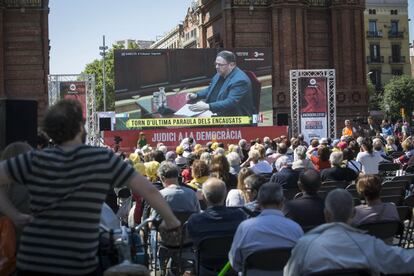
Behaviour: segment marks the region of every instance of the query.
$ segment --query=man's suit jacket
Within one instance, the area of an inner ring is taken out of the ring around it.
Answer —
[[[282,186],[283,189],[298,188],[298,184],[299,176],[300,172],[294,170],[290,167],[285,167],[271,177],[271,182],[276,183]]]
[[[216,101],[212,102],[210,98],[213,90],[221,75],[216,74],[213,78],[209,87],[201,91],[197,95],[197,99],[204,99],[210,106],[210,111],[220,116],[250,116],[257,113],[255,109],[252,92],[251,82],[249,78],[242,70],[237,67],[236,66],[226,78],[217,96]]]
[[[309,230],[309,227],[316,226],[325,223],[324,212],[324,200],[316,195],[311,195],[305,194],[300,198],[292,200],[285,202],[283,208],[283,212],[285,216],[293,220],[299,224],[305,230]]]

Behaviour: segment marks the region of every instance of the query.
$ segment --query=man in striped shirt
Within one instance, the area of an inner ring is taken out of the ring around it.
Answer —
[[[26,185],[29,191],[32,215],[21,214],[11,204],[4,194],[0,194],[0,211],[10,217],[17,227],[25,225],[17,257],[18,275],[97,275],[98,261],[96,256],[98,244],[100,214],[107,192],[115,187],[129,185],[134,192],[143,196],[164,219],[164,226],[168,229],[178,228],[180,224],[165,201],[151,183],[107,149],[84,145],[86,134],[83,124],[82,109],[78,102],[71,100],[62,100],[50,108],[44,119],[43,128],[57,146],[43,151],[32,151],[0,163],[0,184],[14,181]]]

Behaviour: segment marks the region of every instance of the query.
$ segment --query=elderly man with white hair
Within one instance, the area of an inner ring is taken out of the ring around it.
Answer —
[[[306,147],[302,146],[298,146],[295,150],[294,152],[295,160],[292,164],[292,169],[295,170],[299,170],[314,169],[314,166],[310,159],[306,159]]]
[[[321,180],[324,181],[351,181],[355,180],[358,176],[358,174],[353,170],[347,167],[342,167],[343,156],[343,152],[332,152],[329,159],[331,166],[331,168],[323,169],[321,172]]]
[[[284,269],[284,276],[308,275],[312,273],[336,269],[346,269],[353,268],[366,269],[370,271],[371,275],[409,273],[414,273],[414,255],[412,251],[400,247],[387,245],[381,240],[367,234],[363,231],[357,229],[350,226],[354,211],[352,195],[347,191],[343,189],[335,189],[328,194],[325,201],[325,210],[324,212],[327,223],[320,226],[312,230],[299,240],[294,248],[290,259]]]
[[[296,188],[298,188],[298,181],[300,172],[292,169],[292,164],[288,156],[282,156],[276,161],[276,165],[277,173],[273,174],[270,181],[274,183],[276,183],[280,185],[285,189]]]

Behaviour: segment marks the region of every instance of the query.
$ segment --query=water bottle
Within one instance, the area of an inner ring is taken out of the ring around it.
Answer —
[[[167,99],[165,89],[165,87],[159,87],[159,107],[163,107],[167,105]]]
[[[153,96],[151,100],[152,102],[151,101],[152,108],[151,106],[152,110],[150,111],[155,112],[157,112],[159,107],[159,97],[160,95],[158,91],[157,91],[153,93]]]

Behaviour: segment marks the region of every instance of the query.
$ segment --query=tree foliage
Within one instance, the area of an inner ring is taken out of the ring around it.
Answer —
[[[381,91],[377,91],[375,87],[370,78],[367,78],[367,89],[369,97],[369,110],[377,110],[380,108],[381,96]]]
[[[389,114],[394,117],[400,117],[400,108],[405,108],[405,114],[410,114],[414,109],[414,79],[407,75],[403,75],[401,76],[397,76],[391,79],[389,83],[385,85],[384,89],[384,93],[381,105],[382,109],[386,112],[389,106]]]
[[[124,49],[124,45],[112,45],[112,47],[107,51],[105,61],[105,70],[106,78],[105,76],[106,92],[106,107],[107,111],[115,111],[115,93],[114,66],[114,50],[120,49]],[[104,111],[103,96],[103,58],[99,59],[96,59],[86,65],[83,73],[88,74],[93,74],[95,77],[95,86],[96,108],[97,111]],[[128,42],[128,49],[139,49],[138,44],[134,42]]]

